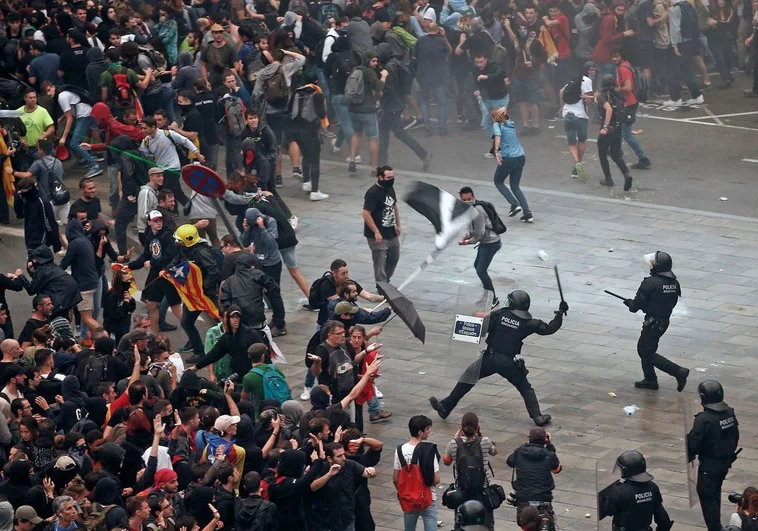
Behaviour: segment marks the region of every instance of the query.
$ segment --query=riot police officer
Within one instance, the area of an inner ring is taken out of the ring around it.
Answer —
[[[561,302],[553,320],[549,323],[533,318],[529,312],[530,298],[525,291],[517,290],[507,296],[508,307],[491,312],[486,342],[488,348],[483,353],[481,358],[468,367],[448,397],[440,401],[434,395],[429,399],[431,405],[444,420],[459,402],[475,385],[470,383],[497,373],[508,380],[522,395],[529,415],[539,427],[551,421],[551,415],[542,415],[535,392],[526,377],[528,373],[523,360],[519,357],[524,339],[532,334],[551,335],[558,331],[562,324],[563,315],[570,308],[565,301]]]
[[[487,531],[488,528],[486,524],[487,510],[482,502],[475,500],[468,500],[457,507],[455,514],[455,524],[454,531]]]
[[[697,456],[699,460],[697,490],[705,522],[709,531],[720,531],[722,527],[720,517],[720,505],[721,487],[731,465],[737,457],[736,451],[739,440],[739,429],[734,410],[724,402],[724,390],[720,383],[714,380],[708,380],[699,384],[698,390],[704,410],[695,416],[694,424],[687,437],[687,446],[688,460],[692,461]]]
[[[621,479],[615,482],[598,494],[599,520],[609,516],[613,517],[613,529],[622,529],[626,531],[646,531],[650,529],[654,517],[657,531],[668,531],[674,525],[663,505],[662,498],[658,485],[653,481],[653,476],[646,471],[646,460],[639,451],[626,451],[617,458],[616,465],[621,471]]]
[[[681,367],[657,353],[659,341],[669,326],[669,318],[681,295],[680,285],[672,271],[672,260],[669,254],[662,251],[658,251],[644,256],[650,267],[650,276],[643,280],[634,299],[625,299],[624,303],[633,314],[642,309],[645,317],[637,347],[643,373],[643,380],[635,382],[635,387],[640,388],[657,390],[659,387],[655,370],[656,368],[676,378],[677,382],[677,389],[680,393],[685,388],[689,370]]]

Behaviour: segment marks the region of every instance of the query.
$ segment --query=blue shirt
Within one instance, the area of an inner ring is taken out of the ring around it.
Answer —
[[[501,137],[500,142],[500,147],[499,151],[502,158],[517,158],[525,155],[525,151],[516,137],[515,124],[511,119],[504,123],[495,122],[493,126],[493,132],[495,136]]]

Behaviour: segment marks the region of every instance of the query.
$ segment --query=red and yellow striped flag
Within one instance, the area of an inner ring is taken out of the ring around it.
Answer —
[[[187,309],[191,311],[203,311],[207,313],[216,320],[220,319],[217,308],[213,301],[205,295],[202,288],[203,284],[202,272],[199,266],[192,262],[186,261],[180,263],[173,267],[160,273],[160,276],[170,282],[176,289]]]

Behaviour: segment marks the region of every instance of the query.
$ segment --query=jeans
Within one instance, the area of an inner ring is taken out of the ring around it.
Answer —
[[[732,52],[733,40],[729,34],[712,34],[708,40],[709,46],[719,71],[721,82],[724,83],[734,79],[731,74],[732,60]]]
[[[420,105],[425,126],[427,129],[431,128],[431,124],[428,101],[430,97],[433,97],[437,105],[438,131],[441,133],[447,133],[447,80],[443,79],[438,83],[426,84],[428,83],[419,83],[420,101]]]
[[[369,247],[371,251],[373,263],[375,282],[389,282],[394,272],[400,257],[400,245],[399,238],[395,237],[390,239],[384,239],[380,242],[376,242],[374,238],[367,239]]]
[[[371,416],[376,416],[381,412],[381,408],[379,400],[375,395],[372,399],[367,402],[368,406],[369,414]]]
[[[349,111],[345,101],[344,94],[333,94],[331,101],[335,112],[340,122],[340,128],[336,138],[335,145],[336,147],[340,147],[346,138],[349,144],[353,134]]]
[[[378,114],[379,124],[379,146],[378,161],[379,165],[388,165],[388,153],[390,133],[394,133],[395,137],[411,149],[420,159],[424,160],[428,156],[428,151],[421,146],[417,140],[404,129],[401,120],[402,111],[384,111],[380,109]]]
[[[202,312],[198,311],[190,311],[184,304],[180,326],[187,336],[192,346],[193,352],[195,356],[204,356],[204,345],[200,335],[195,325],[198,318]]]
[[[176,92],[170,85],[164,84],[160,95],[160,99],[163,109],[165,109],[169,123],[178,122],[175,110],[175,100]]]
[[[513,158],[504,158],[502,164],[498,165],[494,177],[494,183],[499,192],[501,193],[511,206],[516,206],[520,205],[525,213],[530,212],[526,198],[520,188],[520,181],[525,163],[525,156]],[[510,177],[510,182],[511,190],[506,187],[504,183],[507,177]]]
[[[484,289],[496,293],[488,273],[488,269],[496,253],[501,249],[502,245],[500,241],[491,243],[480,243],[477,250],[477,255],[474,263],[474,267],[478,276],[482,283]]]
[[[622,136],[620,130],[616,129],[612,131],[610,129],[606,134],[598,136],[598,151],[601,167],[606,180],[612,180],[608,158],[609,152],[611,157],[625,177],[629,172],[627,166],[623,158],[622,146]]]
[[[134,202],[129,201],[126,197],[122,197],[119,202],[115,222],[115,232],[117,245],[120,253],[124,254],[128,251],[127,238],[127,230],[129,223],[133,221],[137,214],[137,205],[136,198]]]
[[[105,281],[104,277],[101,275],[98,281],[97,287],[95,288],[95,292],[93,296],[93,301],[92,318],[97,320],[99,316],[102,304],[101,305],[103,294],[103,285]],[[81,329],[80,333],[81,337],[88,337],[87,335],[89,330],[86,324],[83,321],[81,324]]]
[[[632,134],[632,123],[625,123],[621,125],[622,137],[633,150],[637,156],[639,160],[647,159],[647,155],[637,139],[635,135]],[[633,112],[636,114],[636,106],[635,104]]]
[[[119,176],[118,178],[119,169],[117,165],[109,165],[107,169],[108,179],[109,184],[108,191],[108,203],[112,209],[116,209],[119,201]]]
[[[498,99],[481,99],[481,109],[482,115],[481,126],[488,138],[492,136],[493,132],[493,124],[491,116],[491,112],[495,109],[503,107],[507,109],[509,102],[509,97],[507,94],[504,98]]]
[[[67,143],[71,152],[77,160],[85,163],[90,167],[96,165],[95,161],[89,151],[81,149],[81,144],[84,139],[92,128],[96,128],[96,121],[92,116],[76,118],[74,124],[73,129]]]
[[[168,300],[165,296],[161,302],[159,306],[159,326],[166,324],[166,316],[169,308],[169,304]]]
[[[422,518],[424,531],[436,531],[437,527],[437,510],[436,501],[433,501],[429,507],[420,511],[408,512],[404,512],[404,531],[415,531],[418,519],[420,516]]]
[[[696,81],[692,63],[693,57],[692,51],[695,44],[693,41],[686,41],[679,44],[678,49],[681,55],[677,55],[671,48],[669,51],[669,93],[671,100],[676,101],[681,100],[681,83],[683,78],[687,85],[691,98],[698,98],[701,94],[697,80]]]

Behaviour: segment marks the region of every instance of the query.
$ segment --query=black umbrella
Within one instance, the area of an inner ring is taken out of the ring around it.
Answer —
[[[419,339],[423,344],[425,341],[425,326],[418,314],[412,302],[407,298],[396,288],[388,282],[377,282],[379,293],[385,297],[387,302],[396,315],[400,317],[415,337]]]

